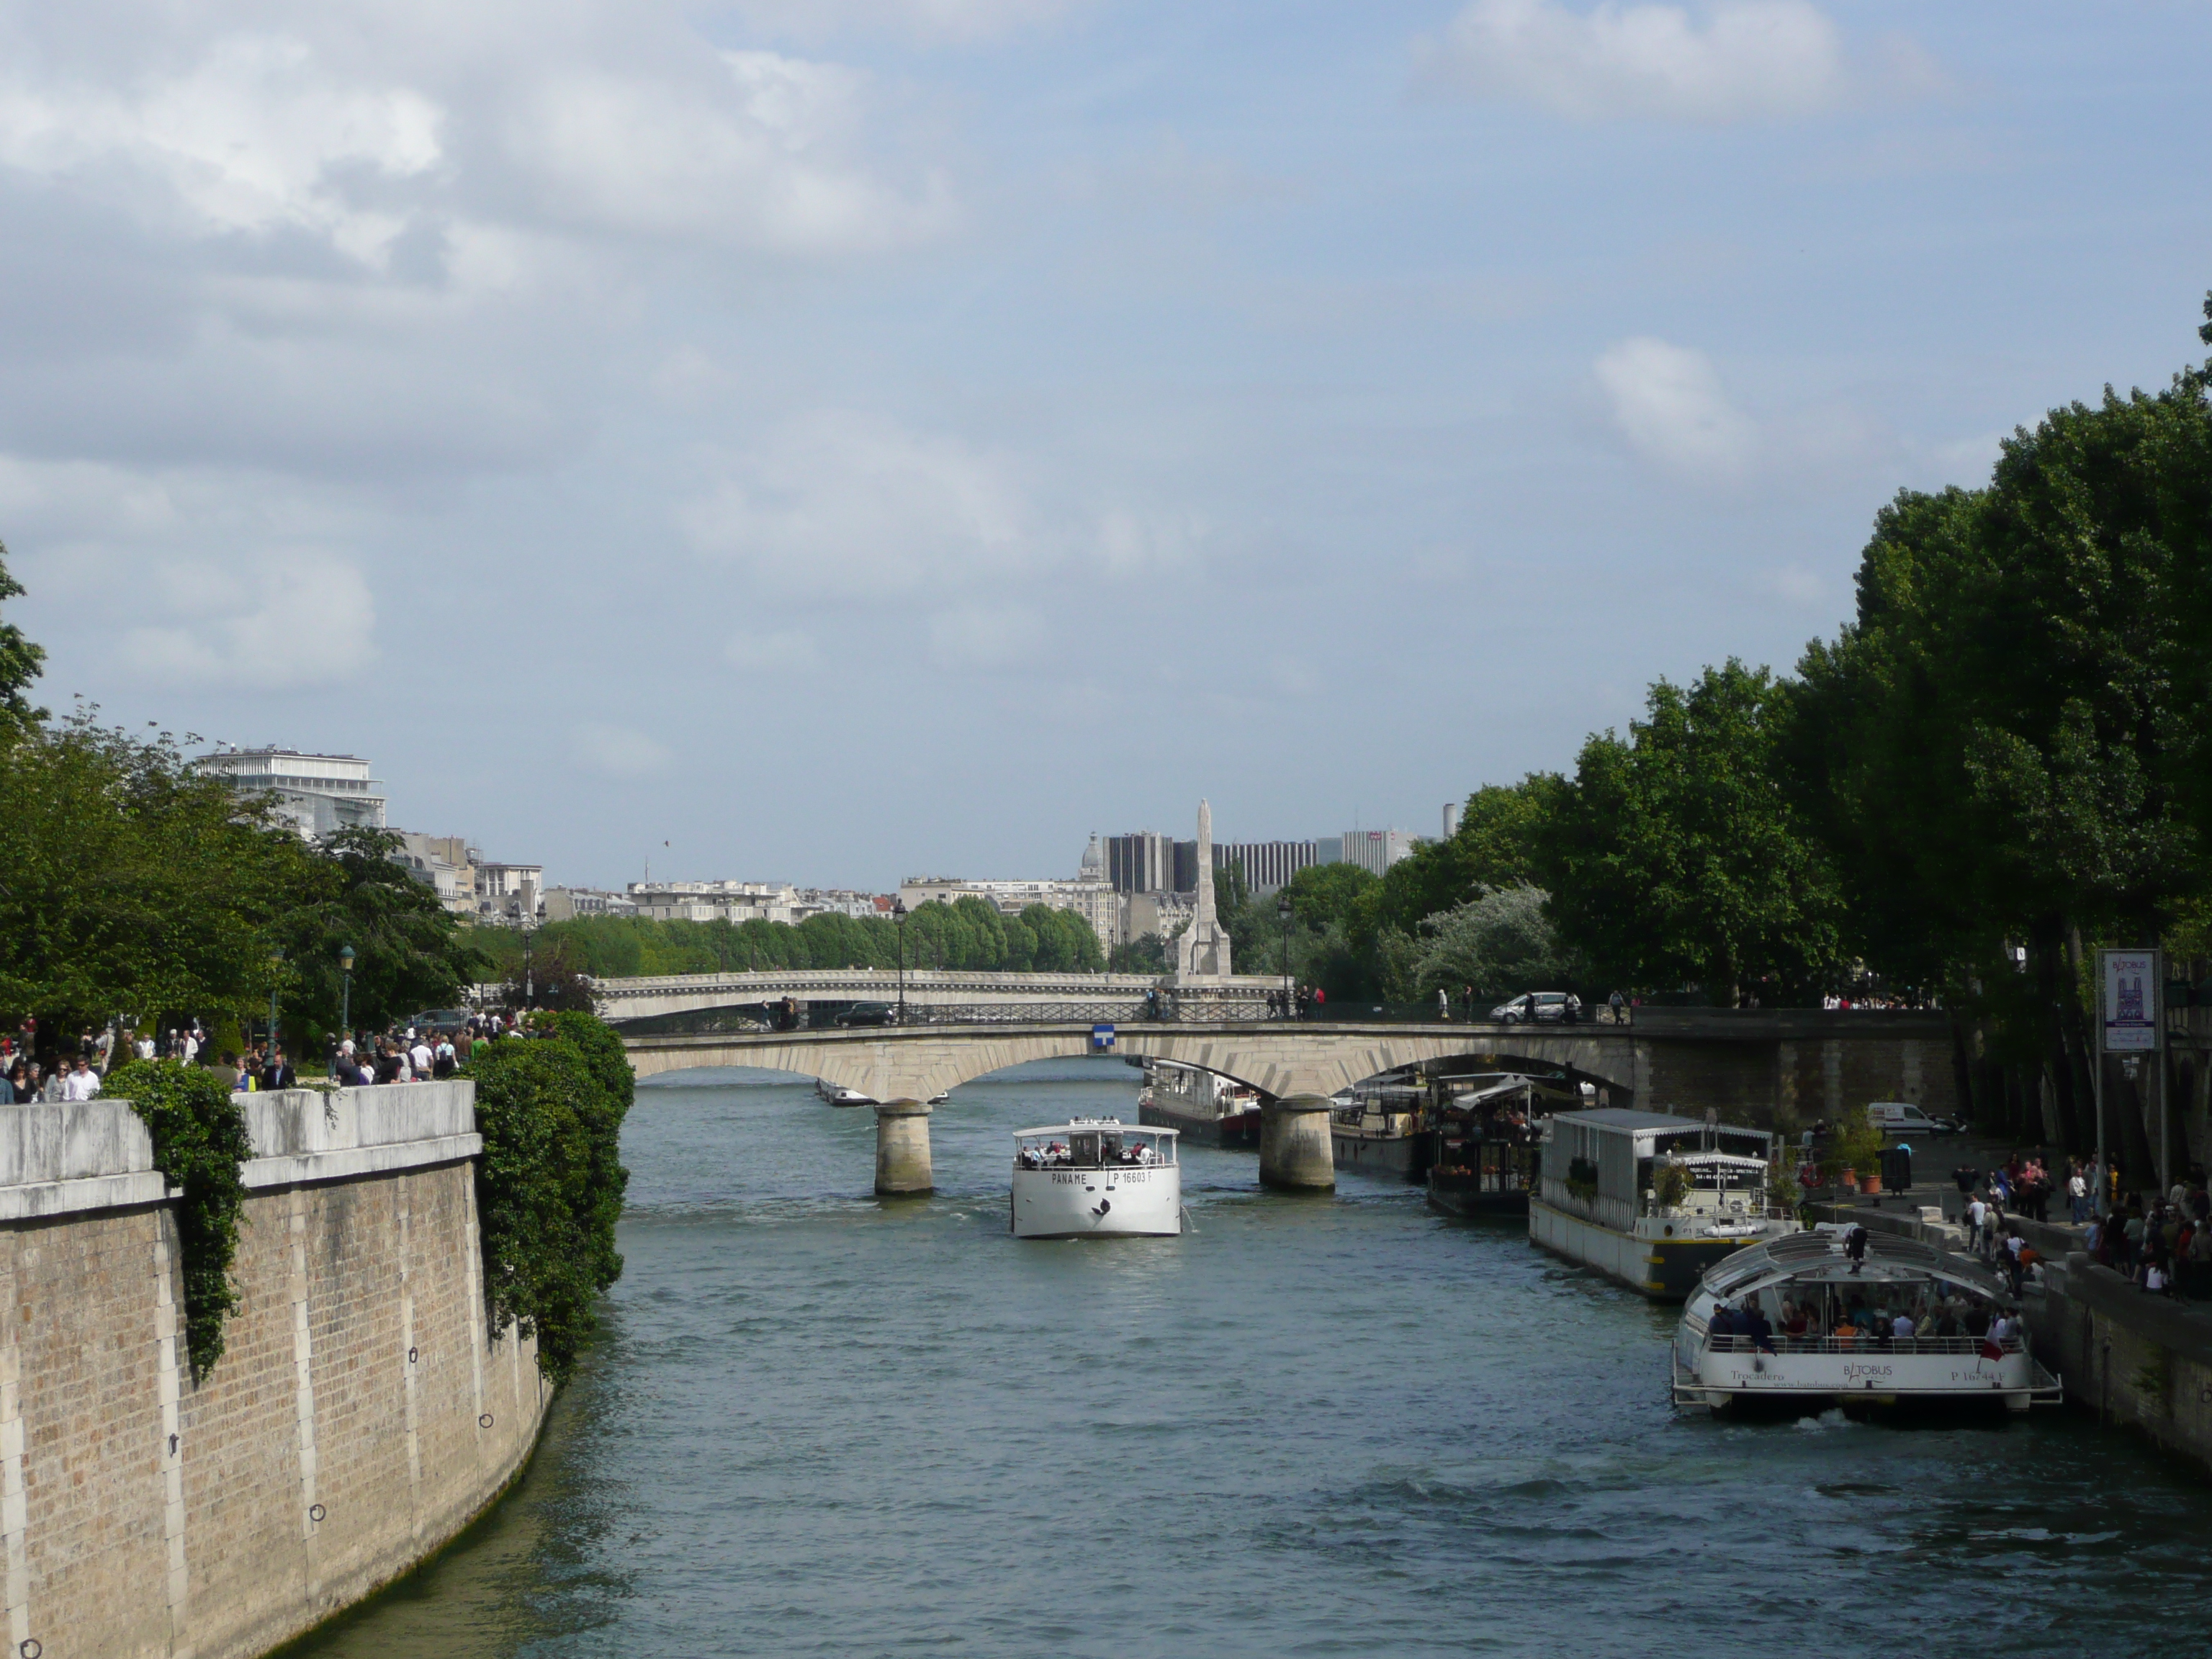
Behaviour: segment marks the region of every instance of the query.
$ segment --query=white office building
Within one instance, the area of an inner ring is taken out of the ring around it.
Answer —
[[[1347,831],[1340,838],[1326,839],[1320,844],[1325,854],[1333,839],[1340,860],[1355,864],[1380,877],[1396,863],[1409,856],[1421,840],[1411,832],[1397,830]],[[1338,861],[1324,855],[1318,862]]]
[[[385,828],[386,800],[366,760],[351,756],[313,754],[270,746],[258,749],[221,748],[197,762],[203,771],[224,776],[240,794],[274,794],[280,816],[304,838],[314,839],[348,827]]]

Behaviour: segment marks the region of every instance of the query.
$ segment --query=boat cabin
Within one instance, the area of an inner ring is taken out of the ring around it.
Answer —
[[[1093,1169],[1167,1166],[1176,1164],[1177,1133],[1175,1130],[1127,1126],[1110,1119],[1076,1120],[1064,1125],[1022,1130],[1016,1133],[1016,1165],[1021,1169]]]
[[[1540,1192],[1544,1203],[1616,1231],[1632,1232],[1638,1220],[1657,1219],[1692,1234],[1723,1224],[1781,1217],[1788,1212],[1768,1202],[1774,1136],[1764,1130],[1625,1108],[1553,1114],[1546,1130]]]

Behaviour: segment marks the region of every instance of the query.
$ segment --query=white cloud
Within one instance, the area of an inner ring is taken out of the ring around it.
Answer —
[[[1756,429],[1729,400],[1711,362],[1700,352],[1648,337],[1623,340],[1598,358],[1594,367],[1616,426],[1635,451],[1670,471],[1710,477],[1730,477],[1743,472],[1753,461],[1757,446]]]
[[[737,560],[768,586],[791,592],[865,598],[890,598],[1029,573],[1043,562],[1027,501],[1011,459],[951,438],[916,434],[875,416],[827,411],[792,422],[751,453],[732,458],[719,483],[678,511],[678,523],[698,551]]]
[[[644,777],[665,769],[674,757],[667,746],[637,729],[607,722],[585,721],[575,726],[572,732],[572,751],[582,765],[617,779]]]
[[[756,27],[810,39],[838,33],[890,34],[928,39],[969,41],[988,39],[1051,20],[1070,9],[1068,0],[738,0],[734,9]]]
[[[138,591],[146,608],[169,620],[125,629],[112,653],[117,666],[136,678],[167,684],[232,685],[270,691],[349,680],[374,659],[375,607],[367,580],[353,562],[313,549],[270,553],[238,565],[183,560],[161,562],[143,575]]]
[[[694,83],[574,64],[539,82],[507,125],[509,161],[536,181],[541,209],[553,217],[617,234],[708,238],[784,253],[814,254],[878,251],[928,235],[950,222],[951,187],[942,171],[926,168],[910,189],[895,188],[863,159],[866,78],[853,70],[763,52],[720,53],[722,74]]]
[[[344,252],[372,263],[380,261],[406,219],[353,199],[335,176],[350,167],[397,180],[420,177],[440,163],[441,111],[431,100],[405,87],[361,83],[331,73],[297,39],[248,33],[217,40],[188,68],[118,87],[67,79],[40,87],[21,80],[0,86],[0,164],[48,180],[75,180],[100,163],[118,161],[161,179],[201,232],[258,232],[289,225],[321,233]]]
[[[1809,0],[1718,0],[1695,14],[1679,5],[1605,2],[1587,11],[1574,10],[1555,0],[1474,0],[1423,53],[1427,79],[1468,93],[1529,102],[1581,121],[1643,117],[1711,122],[1801,117],[1834,107],[1854,94],[1854,80],[1836,24]]]
[[[790,629],[762,634],[739,634],[732,636],[725,644],[724,657],[730,665],[745,673],[771,678],[805,674],[820,667],[821,655],[813,639],[805,633]]]

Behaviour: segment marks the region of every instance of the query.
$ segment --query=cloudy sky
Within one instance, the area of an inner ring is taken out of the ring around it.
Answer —
[[[2187,357],[2212,267],[2206,4],[1525,0],[530,0],[0,3],[0,534],[32,595],[14,611],[52,653],[44,699],[226,739],[366,754],[388,784],[393,819],[596,885],[655,872],[884,886],[907,873],[1070,873],[1090,830],[1188,830],[1200,793],[1231,839],[1435,825],[1443,801],[1571,757],[1583,734],[1634,715],[1646,683],[1733,653],[1782,665],[1841,619],[1869,517],[1897,488],[1982,479],[2001,432],[2107,382],[2159,384]]]

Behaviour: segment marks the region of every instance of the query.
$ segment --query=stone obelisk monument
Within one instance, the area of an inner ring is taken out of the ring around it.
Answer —
[[[1211,805],[1203,799],[1199,808],[1196,857],[1197,895],[1195,915],[1191,926],[1177,941],[1176,981],[1182,983],[1226,977],[1231,972],[1231,939],[1219,926],[1216,914],[1212,854]]]

